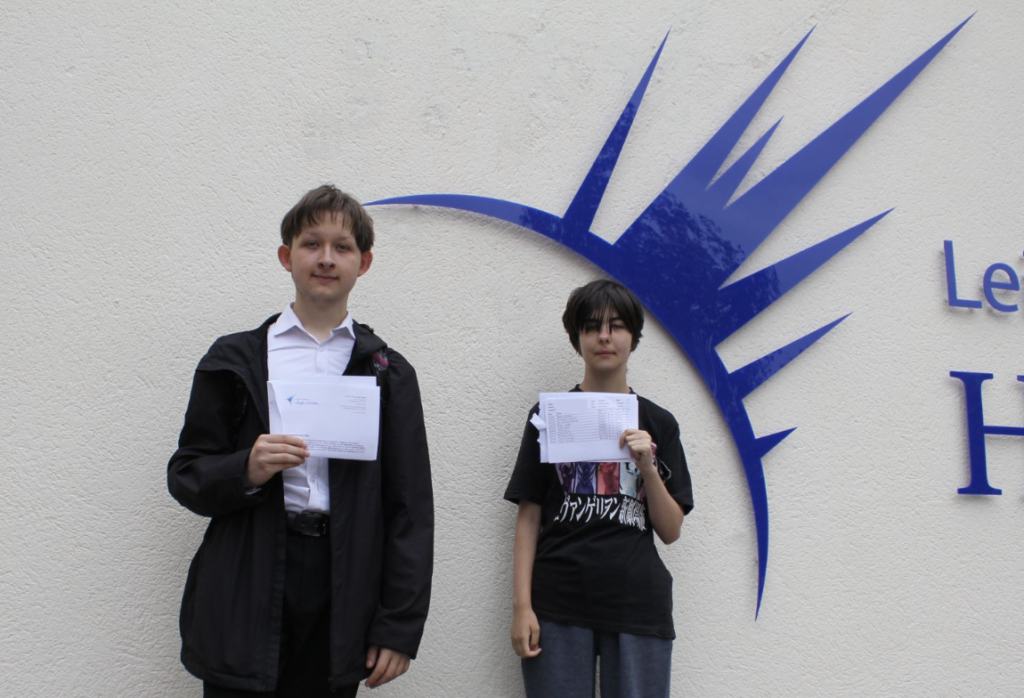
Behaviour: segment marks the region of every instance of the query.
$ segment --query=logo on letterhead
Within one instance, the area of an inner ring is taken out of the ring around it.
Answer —
[[[741,368],[729,370],[715,348],[892,211],[879,214],[772,265],[723,287],[724,283],[966,24],[968,18],[742,195],[730,201],[779,124],[778,120],[718,178],[716,174],[812,32],[808,32],[612,245],[589,231],[623,146],[668,36],[664,38],[563,216],[510,201],[472,195],[436,194],[401,196],[374,201],[367,205],[408,204],[443,207],[478,213],[515,224],[541,234],[580,254],[633,291],[670,333],[697,370],[722,413],[741,458],[754,514],[758,554],[757,616],[763,598],[767,568],[769,532],[768,502],[762,458],[796,428],[757,437],[742,400],[849,316],[845,315]]]

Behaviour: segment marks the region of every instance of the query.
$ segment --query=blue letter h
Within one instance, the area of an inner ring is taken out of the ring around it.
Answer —
[[[990,425],[984,423],[981,391],[983,382],[994,377],[993,374],[951,371],[949,375],[962,381],[965,389],[970,463],[970,481],[969,486],[957,489],[959,494],[987,495],[1000,495],[1003,491],[993,487],[988,483],[985,441],[985,435],[995,435],[1024,436],[1024,427],[1013,427]],[[1024,376],[1018,376],[1016,380],[1024,382]]]

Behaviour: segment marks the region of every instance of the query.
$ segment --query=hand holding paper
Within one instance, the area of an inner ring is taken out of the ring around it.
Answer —
[[[629,450],[632,459],[637,465],[641,471],[645,471],[653,466],[653,446],[650,434],[645,431],[637,429],[626,429],[620,438],[620,444],[624,446]]]
[[[276,473],[302,464],[309,455],[305,444],[300,438],[282,434],[263,434],[258,437],[249,454],[243,483],[246,488],[262,486]]]

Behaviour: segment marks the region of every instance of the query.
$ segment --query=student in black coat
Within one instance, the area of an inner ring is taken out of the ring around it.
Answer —
[[[293,277],[297,296],[284,315],[294,314],[290,331],[316,351],[338,336],[351,354],[343,374],[375,377],[381,391],[380,449],[375,460],[329,460],[323,470],[328,482],[308,485],[328,490],[326,511],[294,511],[294,501],[286,499],[285,473],[293,479],[310,458],[305,442],[294,436],[269,434],[268,375],[268,335],[273,336],[280,316],[272,316],[260,328],[219,338],[198,365],[178,449],[168,463],[169,492],[187,509],[212,519],[188,573],[180,616],[183,666],[204,681],[205,696],[352,696],[363,678],[373,688],[404,674],[418,650],[429,605],[433,551],[433,504],[428,451],[418,384],[413,367],[366,326],[348,320],[348,297],[357,280],[372,264],[373,222],[356,201],[329,184],[309,192],[284,218],[279,259]]]

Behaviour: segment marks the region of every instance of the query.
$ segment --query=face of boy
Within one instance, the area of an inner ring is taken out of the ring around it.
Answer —
[[[585,324],[579,335],[580,353],[588,369],[604,374],[614,373],[624,368],[632,351],[632,335],[622,320],[610,310],[600,318],[594,318]]]
[[[360,252],[350,227],[340,216],[326,217],[313,226],[304,226],[289,246],[283,245],[279,247],[278,254],[282,266],[291,273],[296,289],[296,302],[305,305],[347,307],[348,297],[357,279],[369,269],[373,258],[372,251]]]

